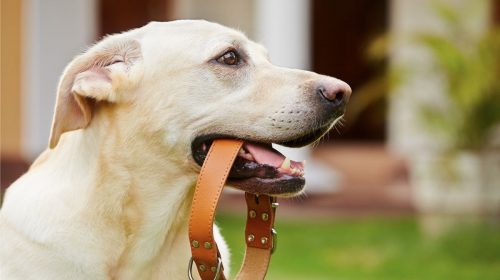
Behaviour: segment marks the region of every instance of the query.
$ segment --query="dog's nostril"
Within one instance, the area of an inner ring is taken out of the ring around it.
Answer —
[[[336,102],[341,102],[344,98],[344,92],[342,91],[338,91],[340,92],[336,93],[334,100]]]
[[[320,95],[329,102],[336,106],[336,105],[340,105],[344,100],[346,93],[341,89],[333,89],[327,90],[325,87],[321,86],[317,88],[317,93]]]
[[[325,95],[325,88],[321,86],[317,88],[317,93],[321,95],[325,98],[327,98]]]

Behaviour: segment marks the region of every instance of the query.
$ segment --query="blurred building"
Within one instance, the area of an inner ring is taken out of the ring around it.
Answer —
[[[215,0],[211,1],[191,0],[2,0],[2,46],[1,121],[2,187],[6,187],[47,146],[58,79],[66,64],[77,54],[106,34],[118,32],[141,26],[152,20],[162,21],[184,18],[201,18],[221,23],[242,30],[251,38],[264,44],[269,50],[272,61],[278,65],[306,69],[337,77],[349,83],[354,91],[373,77],[377,71],[387,66],[387,62],[373,66],[366,61],[366,49],[373,38],[389,30],[401,34],[420,29],[439,28],[429,9],[430,1],[410,0],[357,0],[353,1],[331,0]],[[341,187],[350,186],[349,192],[340,195],[346,197],[348,206],[369,205],[375,201],[380,205],[392,205],[397,209],[409,207],[407,186],[403,186],[406,174],[404,164],[399,156],[418,151],[423,140],[412,114],[414,98],[430,98],[434,93],[433,88],[439,88],[439,81],[425,76],[416,78],[406,91],[406,97],[393,101],[383,100],[371,105],[358,116],[355,122],[348,122],[340,135],[334,130],[327,139],[343,143],[332,148],[325,144],[315,155],[338,171],[342,180]],[[480,31],[494,20],[500,20],[500,6],[497,1],[485,0],[477,12],[471,14],[469,19]],[[392,59],[425,65],[427,59],[411,46],[402,44],[392,55]],[[467,0],[447,0],[452,3],[459,3]],[[359,170],[372,171],[359,174]]]
[[[180,18],[201,18],[217,22],[240,29],[250,37],[264,44],[270,52],[273,62],[279,65],[297,68],[310,69],[349,81],[354,87],[369,78],[369,71],[362,62],[363,51],[369,38],[386,30],[388,20],[386,0],[375,4],[370,1],[354,1],[352,5],[340,1],[314,1],[292,0],[261,1],[244,0],[235,2],[224,0],[211,1],[191,0],[177,1],[169,0],[127,1],[105,0],[24,0],[20,1],[8,0],[2,2],[4,37],[3,55],[11,60],[5,60],[3,66],[11,68],[4,78],[12,88],[2,90],[4,99],[9,105],[5,117],[18,123],[5,128],[2,134],[2,154],[19,155],[30,161],[46,147],[55,97],[55,88],[64,67],[73,57],[105,34],[119,32],[143,25],[152,20],[170,20]],[[369,129],[371,125],[365,125],[356,132],[349,132],[362,139],[371,138],[381,140],[384,136],[384,126]]]

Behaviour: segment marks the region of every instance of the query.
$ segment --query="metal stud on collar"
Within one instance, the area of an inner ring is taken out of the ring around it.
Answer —
[[[262,237],[261,240],[261,244],[265,245],[266,243],[267,245],[268,239],[267,237],[266,237]]]
[[[247,241],[249,242],[253,242],[255,240],[255,236],[253,234],[249,234],[247,237]]]
[[[255,218],[256,216],[256,212],[254,210],[250,210],[249,213],[249,217],[251,218]]]
[[[269,214],[267,213],[262,213],[261,217],[263,221],[267,221],[269,218]]]

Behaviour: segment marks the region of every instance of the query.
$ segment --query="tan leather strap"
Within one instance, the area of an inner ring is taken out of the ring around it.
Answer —
[[[199,175],[194,195],[189,223],[189,237],[192,254],[192,259],[189,265],[189,273],[191,273],[191,267],[193,260],[196,265],[199,274],[203,280],[219,279],[224,280],[225,278],[219,252],[213,236],[213,225],[216,206],[235,158],[242,145],[243,141],[224,139],[214,141],[207,155]],[[275,212],[274,203],[274,198],[263,195],[258,196],[246,193],[246,200],[248,208],[247,215],[246,238],[247,248],[243,265],[236,279],[242,280],[251,279],[264,279],[275,242],[275,237],[273,233],[274,216]]]
[[[221,193],[232,165],[237,154],[242,145],[242,141],[230,140],[215,140],[210,148],[200,172],[196,186],[191,209],[191,213],[189,223],[189,238],[191,245],[192,257],[197,267],[199,273],[202,279],[215,279],[217,267],[221,266],[217,246],[214,241],[213,234],[213,226],[216,207]],[[222,275],[223,270],[219,272]]]
[[[239,272],[235,279],[239,280],[254,279],[264,279],[268,268],[271,256],[276,247],[276,232],[274,228],[275,213],[277,204],[275,198],[264,195],[257,196],[249,193],[245,193],[245,197],[247,205],[247,220],[245,232],[247,246],[243,263]]]

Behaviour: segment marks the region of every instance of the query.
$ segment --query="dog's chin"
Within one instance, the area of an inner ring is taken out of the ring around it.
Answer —
[[[272,142],[260,141],[250,139],[246,139],[233,135],[209,134],[196,137],[192,144],[192,154],[196,163],[201,166],[204,161],[212,143],[216,139],[239,139],[245,141],[237,156],[230,171],[227,184],[232,187],[243,191],[255,194],[264,194],[274,196],[283,196],[287,197],[299,195],[303,190],[305,185],[304,170],[304,162],[299,162],[291,160],[286,157],[272,147]],[[277,144],[293,147],[301,147],[311,143],[317,140],[329,130],[330,126],[326,126],[317,129],[310,133],[295,138],[277,142]]]
[[[305,178],[302,176],[295,176],[285,175],[279,178],[260,178],[256,177],[245,179],[229,179],[227,183],[229,186],[243,191],[255,194],[266,194],[271,196],[290,197],[296,196],[302,192],[304,188],[305,184]]]

